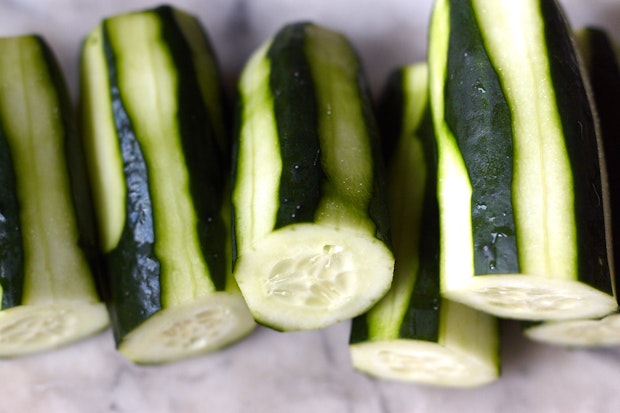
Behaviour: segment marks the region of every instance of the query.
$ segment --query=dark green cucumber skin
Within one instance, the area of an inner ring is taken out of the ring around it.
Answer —
[[[120,96],[115,57],[104,25],[104,47],[110,85],[110,97],[113,113],[113,118],[123,160],[123,169],[126,188],[126,219],[122,234],[117,246],[105,255],[109,307],[111,320],[115,337],[118,342],[128,333],[161,308],[159,275],[161,270],[161,265],[154,252],[154,243],[155,239],[151,198],[149,192],[148,172],[142,151]]]
[[[287,25],[277,33],[267,54],[271,64],[270,87],[273,92],[274,111],[282,161],[282,170],[279,188],[279,201],[275,229],[295,223],[312,222],[322,195],[322,185],[325,175],[320,164],[321,150],[319,140],[317,104],[311,69],[304,52],[305,36],[305,23]]]
[[[511,121],[509,108],[496,73],[486,53],[470,0],[450,0],[450,32],[445,91],[445,114],[446,122],[453,134],[461,151],[470,179],[472,188],[471,207],[474,249],[475,274],[519,273],[511,186],[512,182],[513,157]]]
[[[126,220],[118,246],[105,255],[107,288],[112,325],[117,342],[156,312],[162,309],[161,264],[154,251],[156,239],[152,202],[149,190],[149,166],[145,161],[139,138],[134,132],[132,121],[123,104],[123,92],[119,88],[119,76],[123,75],[117,72],[115,47],[110,41],[108,24],[104,21],[104,49],[110,84],[110,98],[118,141],[122,158],[126,189]],[[220,214],[222,202],[228,156],[217,146],[213,128],[203,125],[210,125],[209,115],[200,95],[189,47],[177,25],[171,7],[165,6],[152,10],[157,13],[162,25],[162,40],[170,47],[172,58],[179,73],[178,100],[179,104],[178,119],[186,165],[190,179],[190,188],[198,221],[196,230],[199,236],[202,252],[211,272],[211,276],[216,290],[225,290],[227,278],[226,226]]]
[[[20,209],[17,193],[15,172],[11,155],[9,143],[6,135],[0,124],[0,218],[0,264],[0,283],[2,287],[2,310],[22,304],[24,273],[24,254],[19,213]]]
[[[53,51],[42,37],[34,36],[38,43],[50,83],[49,87],[55,90],[58,107],[49,109],[57,111],[63,134],[59,141],[63,142],[67,170],[70,182],[70,188],[58,188],[70,192],[73,204],[72,215],[76,217],[79,234],[78,244],[84,252],[93,275],[99,275],[100,259],[96,242],[97,237],[94,219],[93,205],[86,177],[84,158],[80,140],[77,132],[76,119],[66,83]],[[16,178],[8,131],[4,130],[0,121],[0,217],[0,281],[3,291],[1,309],[7,309],[22,304],[24,289],[24,242],[21,234],[20,211]],[[100,277],[93,277],[99,289],[100,289]]]
[[[279,203],[274,230],[291,224],[314,222],[317,208],[322,197],[322,187],[328,178],[323,170],[321,162],[321,149],[318,126],[318,106],[311,66],[304,50],[307,26],[313,24],[309,22],[299,22],[286,25],[276,34],[267,53],[271,68],[269,83],[274,102],[273,109],[275,117],[282,163],[282,172],[279,184]],[[360,94],[360,102],[351,103],[361,105],[374,163],[373,191],[367,209],[368,215],[376,226],[375,237],[388,245],[391,243],[388,211],[385,202],[385,174],[383,160],[380,153],[380,143],[371,96],[362,69],[358,67],[356,80]],[[244,104],[242,96],[238,94],[236,115],[235,140],[233,159],[235,159],[240,141],[240,126]],[[236,232],[233,230],[233,263],[237,258]],[[233,183],[239,178],[236,169],[233,165]],[[233,228],[234,230],[234,208],[233,206]]]
[[[580,280],[602,291],[611,293],[613,291],[611,271],[607,251],[607,239],[605,229],[605,218],[602,199],[603,193],[596,128],[591,105],[582,76],[587,76],[577,59],[570,29],[561,10],[555,1],[540,1],[541,9],[545,23],[545,34],[550,63],[550,70],[565,138],[567,150],[572,168],[575,198],[574,203],[578,245],[578,272]]]
[[[439,279],[439,255],[440,251],[439,224],[439,207],[436,190],[437,186],[437,151],[430,109],[427,105],[420,126],[416,133],[421,140],[424,153],[424,168],[426,172],[425,189],[423,197],[423,205],[420,220],[420,239],[419,250],[410,252],[419,256],[419,266],[406,311],[400,324],[399,338],[434,342],[438,342],[441,311],[441,303]],[[389,165],[393,158],[397,142],[402,133],[404,100],[408,98],[403,83],[402,70],[397,70],[390,75],[377,111],[379,127],[383,137],[385,162]],[[351,327],[350,344],[365,342],[371,339],[369,330],[367,314],[353,318]],[[409,183],[417,180],[413,177],[404,177]]]
[[[404,338],[414,338],[433,342],[437,342],[439,335],[441,305],[439,268],[440,256],[440,238],[439,207],[436,190],[438,182],[437,171],[437,151],[430,108],[427,107],[418,134],[423,144],[426,178],[422,212],[420,220],[421,226],[419,252],[419,266],[413,291],[405,317],[401,326],[400,336]]]
[[[616,286],[619,285],[618,273],[617,269],[620,264],[620,69],[612,42],[605,31],[593,27],[585,28],[589,60],[586,64],[599,121],[606,164],[609,190],[609,199],[612,225],[611,229],[613,244],[612,254],[616,269],[614,276]]]
[[[403,82],[403,70],[395,70],[390,73],[384,86],[379,100],[379,104],[375,107],[377,121],[380,137],[381,151],[385,164],[389,164],[393,156],[400,137],[403,131],[404,102],[406,98]]]

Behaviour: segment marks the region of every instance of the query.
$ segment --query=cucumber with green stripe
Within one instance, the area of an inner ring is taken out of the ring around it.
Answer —
[[[389,244],[389,225],[386,206],[384,173],[374,117],[360,62],[352,46],[342,34],[311,23],[302,22],[287,25],[258,49],[244,67],[238,86],[239,104],[236,124],[237,134],[234,160],[233,215],[235,258],[234,273],[243,294],[256,320],[277,330],[317,329],[358,315],[374,304],[388,290],[393,274],[393,256]]]
[[[84,181],[74,113],[63,76],[51,49],[42,38],[32,35],[0,38],[0,176],[0,290],[1,298],[0,325],[0,357],[9,357],[56,348],[98,332],[108,326],[108,316],[96,286],[97,262],[93,221],[89,221],[90,195]]]
[[[600,138],[570,29],[561,9],[555,1],[528,0],[516,2],[500,2],[485,0],[441,0],[436,3],[430,26],[429,65],[431,104],[438,146],[438,188],[441,222],[441,288],[446,297],[504,317],[534,320],[561,319],[602,316],[616,310],[610,266],[605,173],[600,161]]]
[[[614,267],[614,286],[618,287],[617,266],[620,261],[620,62],[617,55],[615,43],[605,30],[594,27],[587,27],[576,32],[577,39],[583,62],[588,74],[600,127],[608,176],[612,239],[614,242],[612,252]],[[563,346],[576,347],[615,346],[620,344],[620,313],[617,311],[602,318],[568,320],[527,323],[524,329],[526,336],[537,341]]]
[[[170,6],[108,17],[90,33],[84,42],[81,69],[83,133],[107,273],[106,282],[115,337],[119,351],[132,361],[139,363],[161,363],[217,349],[236,341],[250,332],[255,325],[232,276],[230,262],[229,205],[227,191],[229,157],[220,79],[214,54],[205,31],[193,16]]]
[[[383,140],[389,142],[388,168],[389,174],[388,187],[395,260],[394,280],[390,291],[367,313],[353,319],[349,346],[353,368],[373,377],[453,387],[472,387],[489,383],[499,377],[499,332],[495,317],[455,302],[440,297],[439,252],[439,220],[436,190],[436,153],[427,90],[427,64],[420,63],[401,68],[389,78],[380,112],[387,116],[378,118],[382,122]]]

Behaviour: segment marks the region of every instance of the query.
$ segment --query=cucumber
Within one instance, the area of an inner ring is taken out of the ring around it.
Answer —
[[[249,307],[257,322],[277,330],[300,330],[317,329],[358,315],[374,304],[389,288],[393,273],[394,260],[390,245],[384,173],[374,116],[359,59],[352,46],[342,34],[309,22],[299,22],[287,25],[255,51],[246,64],[239,80],[233,179],[234,274]]]
[[[591,101],[576,52],[571,31],[560,7],[555,1],[526,0],[517,2],[500,2],[489,0],[440,0],[435,5],[429,35],[429,71],[432,109],[438,149],[438,192],[441,222],[441,289],[445,297],[502,317],[531,320],[568,319],[605,316],[615,310],[609,248],[605,172],[600,160],[600,144]]]
[[[195,17],[179,9],[164,6],[113,16],[104,20],[85,38],[81,63],[82,121],[88,167],[101,237],[100,242],[106,265],[106,284],[113,329],[118,350],[131,361],[141,364],[163,363],[222,348],[247,335],[255,324],[232,276],[230,261],[230,216],[228,173],[230,155],[224,116],[222,89],[216,60],[206,33]]]
[[[93,232],[88,220],[89,197],[88,188],[81,185],[80,156],[74,113],[63,76],[51,49],[41,37],[33,35],[0,38],[0,183],[0,292],[1,296],[0,327],[0,357],[10,357],[57,348],[103,330],[109,323],[106,309],[97,290]]]
[[[611,220],[611,238],[614,242],[612,252],[614,270],[620,258],[620,142],[618,138],[620,134],[620,67],[614,42],[604,30],[592,26],[579,30],[576,34],[584,65],[587,70],[601,131],[605,162],[608,172],[609,196]],[[620,345],[620,312],[617,311],[604,317],[592,319],[580,319],[550,322],[526,323],[524,330],[525,335],[533,340],[562,346],[577,347],[612,346]],[[617,271],[614,271],[614,289],[618,286]],[[614,290],[617,298],[617,290]]]
[[[499,378],[499,332],[495,317],[441,297],[439,282],[439,221],[436,191],[436,153],[427,90],[427,64],[419,63],[400,68],[389,78],[380,112],[386,114],[382,137],[393,149],[388,150],[389,200],[395,259],[394,281],[390,290],[370,311],[352,320],[349,349],[354,368],[370,376],[385,379],[416,382],[440,386],[471,387],[483,385]]]

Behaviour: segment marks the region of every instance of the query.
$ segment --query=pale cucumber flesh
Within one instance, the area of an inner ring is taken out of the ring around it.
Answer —
[[[616,310],[617,304],[613,296],[582,283],[571,280],[557,279],[539,276],[519,274],[504,274],[500,275],[488,275],[466,278],[458,287],[443,291],[443,294],[448,298],[500,317],[530,320],[546,320],[602,317]]]
[[[366,233],[315,224],[296,224],[273,232],[254,244],[237,259],[235,272],[239,286],[255,318],[261,323],[278,330],[317,329],[356,316],[369,308],[384,295],[390,285],[393,263],[392,254],[383,242]]]
[[[104,304],[100,302],[76,301],[65,300],[54,303],[45,303],[34,305],[23,305],[4,310],[0,314],[0,357],[13,357],[55,349],[87,337],[106,328],[108,324],[108,314]]]
[[[526,336],[532,340],[544,343],[568,347],[603,347],[620,345],[620,314],[615,313],[601,319],[569,320],[565,321],[547,322],[541,324],[537,326],[528,328],[525,332]]]
[[[352,361],[355,368],[377,378],[451,387],[476,387],[497,380],[497,364],[482,357],[478,358],[471,353],[454,348],[447,347],[437,343],[414,340],[400,339],[402,340],[371,341],[357,344],[350,346]]]
[[[118,348],[119,352],[132,361],[139,364],[160,364],[217,350],[235,342],[247,335],[254,329],[255,325],[253,318],[239,294],[216,292],[202,299],[160,310],[131,332],[120,342]]]

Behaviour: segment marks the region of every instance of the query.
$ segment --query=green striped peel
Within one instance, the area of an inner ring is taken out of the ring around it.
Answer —
[[[442,293],[450,298],[504,317],[531,319],[555,319],[603,315],[615,309],[609,264],[604,201],[605,172],[600,163],[599,139],[591,102],[575,50],[570,29],[558,4],[553,1],[500,2],[484,0],[441,0],[436,3],[430,29],[429,61],[431,104],[438,145],[438,189],[442,232],[441,241]]]
[[[349,318],[365,310],[385,293],[392,279],[393,257],[390,249],[383,173],[373,116],[359,60],[348,40],[337,32],[309,23],[295,23],[285,27],[265,43],[251,56],[240,78],[236,145],[234,161],[233,206],[235,258],[235,276],[253,314],[258,321],[279,330],[309,329],[318,328]]]
[[[247,334],[254,324],[231,274],[227,175],[229,148],[224,121],[221,84],[214,55],[205,32],[193,16],[170,6],[108,17],[90,33],[84,43],[82,63],[82,108],[85,143],[107,271],[106,283],[115,336],[119,350],[131,360],[141,363],[159,363],[221,348]]]

